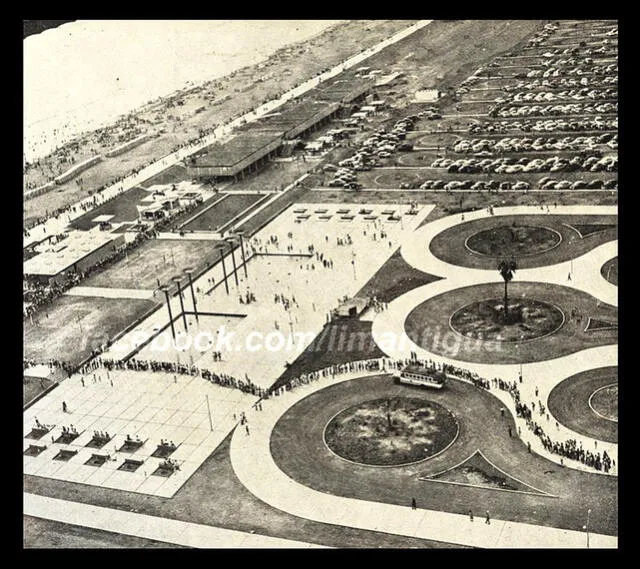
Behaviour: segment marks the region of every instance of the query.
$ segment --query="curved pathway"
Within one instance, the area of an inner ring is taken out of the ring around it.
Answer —
[[[357,378],[380,375],[378,370],[370,372],[356,372],[319,380],[310,384],[300,386],[263,402],[263,411],[248,410],[247,414],[250,436],[240,429],[235,429],[230,446],[230,456],[234,471],[242,483],[257,497],[271,506],[296,516],[320,522],[369,530],[378,531],[475,547],[517,548],[585,547],[587,535],[583,532],[494,519],[487,526],[479,518],[477,523],[470,524],[467,516],[425,509],[413,510],[409,507],[335,496],[306,487],[283,473],[273,459],[270,449],[271,432],[279,419],[290,407],[307,396],[329,385]],[[590,533],[590,547],[617,547],[617,537]]]
[[[608,345],[581,351],[559,358],[527,364],[481,364],[462,361],[437,355],[414,343],[404,332],[404,324],[409,314],[416,306],[438,295],[462,287],[498,281],[496,270],[473,269],[450,264],[434,256],[429,247],[431,240],[442,231],[459,223],[460,217],[456,215],[440,219],[417,230],[401,249],[402,258],[414,267],[429,273],[447,276],[440,280],[412,290],[391,302],[386,311],[377,314],[372,325],[372,335],[383,351],[394,359],[409,359],[412,351],[417,353],[418,357],[467,369],[489,379],[496,377],[511,382],[516,381],[521,368],[524,380],[519,386],[522,400],[531,407],[531,402],[543,401],[547,407],[549,393],[556,385],[569,376],[597,367],[617,365],[617,345]],[[600,267],[608,260],[617,255],[617,241],[610,241],[571,261],[516,272],[517,281],[547,283],[570,287],[586,292],[602,302],[617,306],[617,288],[606,280],[600,272]],[[584,436],[560,424],[554,429],[556,420],[553,416],[546,426],[534,413],[534,418],[555,441],[575,439],[583,444],[584,448],[607,452],[617,463],[617,445]],[[616,215],[616,206],[562,206],[554,209],[554,214]],[[516,418],[516,424],[521,427],[522,437],[525,442],[531,442],[532,449],[559,464],[561,456],[546,452],[539,438],[527,428],[524,419]],[[534,206],[495,208],[493,217],[541,212]],[[507,393],[496,389],[495,393],[516,417],[513,398]],[[562,459],[567,465],[590,472],[594,471],[580,462]],[[490,216],[485,209],[465,216],[465,221]],[[618,471],[614,467],[609,474],[614,474]],[[572,281],[566,280],[571,271]]]
[[[480,547],[586,547],[585,533],[494,519],[491,524],[469,524],[466,516],[430,510],[412,510],[407,507],[335,496],[306,487],[283,473],[273,459],[270,449],[271,432],[279,418],[293,405],[308,395],[334,382],[380,374],[373,371],[353,373],[300,386],[264,402],[264,411],[250,410],[247,415],[251,430],[250,436],[236,428],[231,442],[230,455],[234,470],[239,479],[254,495],[274,507],[300,517],[328,523]],[[471,364],[435,355],[411,342],[404,333],[405,318],[414,307],[436,295],[459,287],[496,281],[495,271],[463,268],[448,264],[434,257],[429,250],[430,240],[441,231],[458,223],[458,216],[451,216],[428,224],[409,235],[401,250],[403,258],[416,268],[432,274],[447,275],[444,279],[412,290],[391,302],[386,310],[377,314],[373,321],[372,334],[379,346],[393,359],[409,358],[411,350],[417,352],[418,357],[469,369],[487,378],[499,377],[508,381],[516,381],[521,367],[516,365]],[[617,289],[599,274],[602,263],[617,254],[617,242],[605,244],[570,262],[517,272],[520,279],[566,285],[587,292],[602,301],[617,307]],[[522,401],[528,403],[542,398],[546,404],[551,389],[565,377],[596,367],[617,365],[617,345],[608,345],[577,352],[563,357],[523,366],[524,382],[519,384]],[[559,424],[556,430],[546,429],[556,441],[574,437],[588,449],[606,450],[617,461],[617,446],[585,437]],[[616,214],[616,207],[567,206],[554,209],[555,214]],[[524,442],[530,442],[534,451],[559,464],[560,457],[547,452],[521,419],[517,418]],[[617,547],[617,537],[590,534],[590,547]],[[510,215],[537,213],[536,207],[509,207],[494,210],[494,215]],[[491,390],[516,417],[512,396],[500,390]],[[593,473],[592,469],[576,461],[567,461],[567,466]],[[485,210],[469,214],[467,220],[489,215]],[[405,341],[388,344],[389,333]],[[573,271],[574,278],[567,282],[568,271]],[[539,389],[539,397],[534,397],[535,389]]]

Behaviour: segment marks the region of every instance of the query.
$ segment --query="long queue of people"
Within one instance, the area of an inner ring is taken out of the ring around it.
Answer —
[[[243,380],[229,374],[213,371],[193,365],[189,365],[173,362],[146,360],[131,358],[126,361],[97,357],[81,367],[77,372],[83,375],[90,373],[97,369],[101,368],[108,371],[119,370],[151,371],[193,376],[198,376],[217,385],[238,389],[243,392],[262,397],[266,394],[265,390],[256,385],[247,377]]]
[[[332,378],[343,374],[364,371],[379,371],[384,372],[390,370],[401,369],[409,364],[417,364],[429,369],[440,371],[448,375],[468,382],[479,388],[489,391],[494,388],[507,392],[513,397],[517,416],[525,419],[527,427],[540,439],[544,447],[548,452],[577,461],[596,470],[608,473],[615,464],[606,452],[593,452],[582,448],[582,444],[570,439],[564,442],[554,442],[534,420],[532,408],[522,402],[517,381],[510,382],[499,378],[487,379],[467,369],[447,364],[438,363],[431,360],[421,360],[414,356],[410,359],[396,360],[385,358],[377,358],[350,362],[342,364],[337,364],[297,376],[282,384],[277,383],[267,391],[267,396],[278,396],[287,391],[323,378]],[[543,416],[545,408],[540,404],[539,409]]]

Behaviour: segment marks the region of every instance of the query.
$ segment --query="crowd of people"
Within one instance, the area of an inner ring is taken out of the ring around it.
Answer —
[[[133,358],[126,360],[116,360],[109,358],[96,357],[78,369],[78,373],[86,375],[98,369],[104,369],[108,371],[117,370],[127,370],[160,372],[193,376],[199,376],[219,386],[236,388],[245,393],[249,393],[261,397],[265,395],[266,391],[256,385],[247,377],[243,380],[236,378],[229,374],[213,371],[193,365],[162,361],[144,360]]]
[[[513,398],[517,417],[523,418],[530,431],[540,439],[543,446],[548,452],[579,462],[596,470],[608,473],[616,464],[606,451],[601,452],[584,449],[582,443],[572,439],[561,442],[554,441],[534,419],[535,401],[528,404],[522,401],[517,381],[510,382],[499,378],[486,379],[467,369],[430,360],[418,359],[414,352],[408,359],[375,358],[342,363],[301,374],[283,383],[276,382],[272,387],[265,389],[254,384],[247,376],[242,380],[225,373],[216,372],[193,365],[132,358],[125,361],[107,358],[95,357],[76,370],[70,363],[53,359],[46,363],[52,368],[58,367],[64,370],[70,375],[75,372],[86,375],[100,368],[107,370],[128,370],[160,372],[201,377],[217,385],[234,388],[246,393],[250,393],[263,399],[279,396],[288,391],[324,378],[333,378],[347,373],[400,370],[409,364],[418,365],[435,370],[468,382],[479,388],[489,391],[493,388],[508,392]],[[539,415],[550,418],[543,404],[538,400]],[[24,359],[23,369],[37,364],[34,360]],[[528,442],[529,452],[531,447]]]
[[[267,396],[278,396],[287,391],[323,378],[330,378],[347,373],[363,371],[385,371],[405,368],[408,364],[421,365],[426,368],[436,370],[471,383],[477,387],[489,391],[493,388],[508,392],[514,399],[517,416],[525,419],[527,427],[540,439],[544,447],[548,452],[577,461],[596,470],[608,473],[615,464],[606,452],[599,452],[583,449],[582,444],[570,439],[564,442],[554,442],[533,419],[534,402],[529,406],[521,401],[521,397],[517,381],[510,382],[499,378],[487,379],[465,368],[412,357],[404,360],[395,360],[388,358],[377,358],[337,364],[295,377],[283,384],[277,384],[267,391]],[[541,415],[545,414],[545,407],[539,402],[538,408]]]

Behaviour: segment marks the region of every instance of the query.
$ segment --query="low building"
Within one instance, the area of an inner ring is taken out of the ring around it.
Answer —
[[[125,238],[124,234],[107,233],[96,228],[90,231],[76,231],[69,233],[68,237],[45,251],[29,259],[23,263],[23,274],[25,279],[44,285],[62,284],[74,274],[81,274],[89,268],[114,253],[125,245]]]
[[[340,104],[335,102],[325,102],[309,100],[293,101],[286,103],[270,114],[244,126],[243,130],[254,132],[259,131],[269,131],[282,132],[284,140],[291,140],[304,137],[321,128],[337,116],[341,108]]]
[[[414,102],[425,103],[430,103],[434,102],[438,100],[440,96],[440,91],[437,89],[423,89],[416,92],[415,95]]]
[[[358,297],[345,299],[332,313],[332,319],[349,318],[357,318],[366,310],[369,305],[368,299]]]
[[[283,143],[283,131],[265,132],[252,132],[244,132],[239,134],[225,143],[218,143],[207,147],[203,153],[193,157],[187,163],[187,170],[190,177],[197,179],[206,178],[210,179],[231,178],[235,181],[243,178],[247,175],[256,171],[268,161],[277,155]]]

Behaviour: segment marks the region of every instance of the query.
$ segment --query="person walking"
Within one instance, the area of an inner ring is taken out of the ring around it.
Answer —
[[[488,509],[486,512],[485,524],[490,525],[490,515]]]
[[[470,522],[473,522],[474,520],[474,518],[472,510],[469,510],[469,516]]]
[[[67,411],[67,405],[65,401],[63,401],[62,404],[62,410],[65,414]]]
[[[413,510],[416,510],[417,508],[416,498],[415,500],[414,496],[411,501],[411,506]]]

